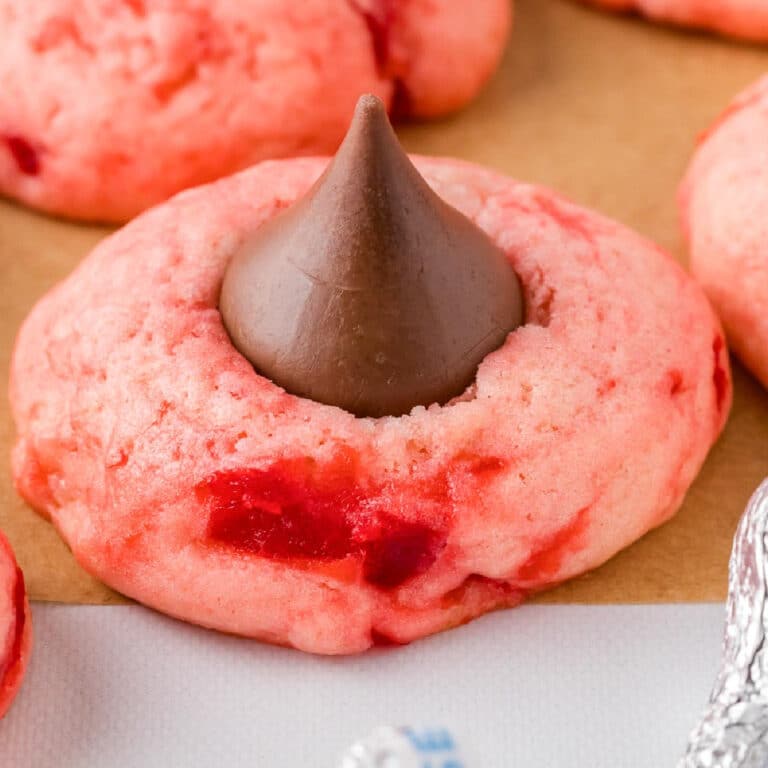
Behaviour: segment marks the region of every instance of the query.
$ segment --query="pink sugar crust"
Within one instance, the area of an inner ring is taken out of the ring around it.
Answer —
[[[179,195],[137,219],[101,243],[70,277],[39,302],[20,331],[12,365],[11,400],[19,435],[12,462],[18,490],[32,505],[49,515],[85,568],[123,593],[169,614],[215,628],[321,653],[356,653],[376,643],[402,643],[464,622],[598,565],[674,513],[727,418],[731,400],[730,372],[720,326],[700,288],[663,251],[623,227],[549,193],[459,161],[416,158],[417,166],[437,192],[475,221],[508,253],[525,286],[528,322],[482,362],[471,390],[447,406],[419,407],[400,418],[359,419],[339,409],[295,397],[258,375],[229,342],[216,307],[223,271],[230,255],[247,233],[304,194],[328,161],[314,158],[267,162],[232,177]],[[295,519],[304,513],[300,497],[311,499],[323,525],[266,543],[256,555],[253,532],[271,511]],[[407,531],[378,549],[367,544],[373,518],[380,531]],[[408,557],[407,573],[392,571],[392,555]],[[290,558],[293,545],[319,556]],[[234,488],[237,504],[226,506]]]
[[[715,124],[701,139],[679,193],[682,223],[690,245],[690,269],[703,286],[723,321],[735,352],[764,385],[768,388],[768,145],[764,139],[768,134],[768,77],[764,77],[737,97]]]
[[[441,115],[460,108],[473,98],[498,65],[511,24],[510,0],[476,0],[469,15],[463,0],[302,0],[301,4],[275,0],[115,0],[37,0],[33,3],[0,0],[0,29],[4,30],[0,65],[0,193],[49,212],[86,220],[124,221],[182,189],[218,178],[268,158],[332,153],[344,135],[360,92],[371,92],[381,97],[396,114],[421,118]]]
[[[31,648],[32,634],[30,611],[25,589],[23,575],[17,566],[13,552],[5,536],[0,531],[0,719],[6,714],[12,703],[22,682]]]
[[[768,41],[768,4],[763,0],[583,0],[589,4],[617,11],[628,12],[637,12],[651,19],[708,30],[730,36],[756,41]]]

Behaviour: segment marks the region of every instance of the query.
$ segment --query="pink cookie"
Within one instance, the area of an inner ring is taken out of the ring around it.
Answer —
[[[497,66],[512,20],[509,0],[477,0],[468,15],[463,0],[252,0],[38,0],[28,3],[0,0],[0,83],[0,192],[52,213],[91,220],[124,221],[185,187],[209,181],[264,159],[334,151],[343,136],[360,92],[376,93],[398,114],[428,118],[455,110],[470,101]]]
[[[4,535],[0,532],[0,719],[6,714],[22,682],[31,646],[32,634],[30,612],[25,590],[23,575],[17,565],[11,548]]]
[[[680,192],[680,201],[683,225],[690,245],[690,268],[709,296],[721,317],[736,352],[746,365],[768,388],[768,141],[768,76],[764,78],[740,95],[719,120],[701,140]]]
[[[626,12],[635,11],[652,19],[714,31],[723,34],[755,41],[768,41],[768,3],[764,0],[584,0],[584,2],[612,10]]]
[[[11,398],[19,435],[13,458],[17,487],[30,503],[50,516],[85,568],[118,590],[167,613],[211,627],[322,653],[350,653],[381,643],[402,643],[453,626],[596,566],[674,513],[726,420],[731,398],[728,358],[719,324],[699,287],[659,249],[621,226],[542,190],[457,161],[416,158],[417,166],[438,193],[483,228],[508,255],[525,289],[527,321],[482,362],[472,387],[446,406],[417,407],[407,416],[369,419],[289,394],[258,374],[231,344],[217,308],[222,277],[230,257],[250,231],[302,196],[327,164],[325,158],[268,162],[207,187],[190,190],[144,215],[101,244],[72,275],[37,305],[20,332],[12,366]]]

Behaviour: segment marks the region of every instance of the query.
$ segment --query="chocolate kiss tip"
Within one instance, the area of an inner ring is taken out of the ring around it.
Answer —
[[[235,254],[226,271],[220,301],[221,316],[235,346],[260,373],[293,394],[345,409],[358,416],[399,416],[419,405],[443,404],[464,392],[474,379],[482,358],[502,345],[509,333],[524,322],[521,286],[505,254],[477,227],[436,195],[419,174],[397,141],[382,102],[373,95],[362,95],[358,101],[350,129],[335,158],[305,197],[258,229]]]
[[[383,126],[385,125],[392,131],[388,115],[385,104],[379,98],[372,94],[364,94],[359,97],[356,105],[350,127],[355,126],[367,125],[371,123],[378,123]]]
[[[374,95],[369,93],[365,93],[360,96],[357,102],[355,110],[355,117],[360,117],[378,114],[388,119],[385,105],[379,98]]]

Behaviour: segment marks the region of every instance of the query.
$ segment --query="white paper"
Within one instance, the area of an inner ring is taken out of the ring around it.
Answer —
[[[11,712],[0,725],[0,767],[11,768],[334,768],[345,746],[380,724],[446,725],[455,731],[470,768],[673,768],[704,705],[718,665],[724,610],[721,605],[609,606],[527,606],[494,614],[463,627],[403,648],[381,650],[350,658],[322,658],[217,634],[179,623],[139,607],[82,607],[34,605],[35,646],[27,680]]]

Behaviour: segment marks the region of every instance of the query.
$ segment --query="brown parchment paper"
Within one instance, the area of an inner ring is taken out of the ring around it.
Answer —
[[[603,15],[564,0],[518,0],[516,28],[500,72],[477,102],[464,112],[444,122],[403,127],[399,132],[409,151],[460,157],[491,166],[522,179],[553,186],[580,203],[600,209],[659,242],[684,262],[684,252],[677,228],[675,192],[698,133],[707,126],[737,91],[768,69],[768,49],[649,25],[637,19]],[[734,411],[725,433],[714,449],[677,517],[594,572],[538,597],[546,602],[648,602],[720,600],[725,595],[727,562],[734,526],[751,492],[768,472],[768,394],[736,363]],[[32,213],[13,204],[0,202],[0,437],[0,454],[7,456],[14,438],[5,389],[13,337],[26,312],[41,294],[70,270],[108,230],[74,225]],[[14,494],[6,460],[0,467],[0,524],[13,543],[33,598],[68,602],[117,603],[121,598],[83,572],[49,523],[37,517]]]

